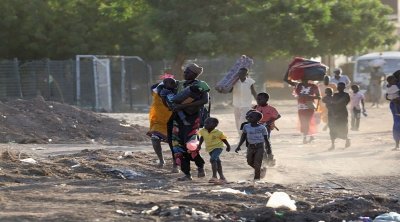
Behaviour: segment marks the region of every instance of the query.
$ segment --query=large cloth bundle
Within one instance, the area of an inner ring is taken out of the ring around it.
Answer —
[[[289,65],[287,74],[289,80],[306,80],[321,81],[323,80],[328,68],[327,66],[319,62],[305,59],[300,57],[295,57],[291,63]]]
[[[384,59],[378,58],[380,59],[375,59],[369,62],[368,64],[372,67],[381,67],[386,63]]]
[[[250,68],[253,63],[253,59],[250,58],[245,55],[242,55],[235,63],[223,78],[217,84],[215,88],[218,92],[223,93],[230,93],[232,90],[233,86],[239,78],[237,74],[240,68],[245,68],[250,69]]]

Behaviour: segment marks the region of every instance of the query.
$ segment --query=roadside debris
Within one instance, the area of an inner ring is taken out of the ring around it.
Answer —
[[[266,205],[268,207],[275,208],[279,208],[284,207],[289,209],[296,212],[297,208],[295,204],[295,201],[290,199],[289,195],[284,192],[274,192],[269,199]]]
[[[400,214],[395,212],[391,212],[383,214],[382,214],[376,217],[373,221],[374,222],[400,222]]]
[[[111,173],[117,177],[123,179],[134,179],[138,177],[143,177],[144,175],[143,173],[137,172],[129,169],[124,169],[114,168],[105,171]]]
[[[246,194],[244,195],[248,194],[244,191],[241,191],[230,188],[226,188],[222,189],[216,190],[211,190],[211,192],[222,192],[236,194]]]
[[[32,158],[26,158],[24,159],[19,160],[22,162],[33,164],[37,164],[37,161]]]

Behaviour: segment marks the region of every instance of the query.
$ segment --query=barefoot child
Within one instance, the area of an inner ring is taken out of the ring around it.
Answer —
[[[352,92],[350,95],[350,100],[351,120],[351,130],[356,131],[360,130],[359,129],[360,122],[361,116],[361,111],[365,116],[366,112],[364,102],[364,95],[359,90],[359,86],[357,85],[353,85],[351,86]]]
[[[222,131],[216,129],[219,123],[217,118],[210,117],[205,120],[204,128],[200,129],[199,133],[200,137],[200,140],[198,148],[200,150],[203,142],[205,143],[206,149],[210,156],[210,161],[213,175],[209,181],[209,183],[213,183],[224,184],[227,182],[225,176],[223,175],[222,164],[220,159],[220,155],[223,150],[223,144],[227,145],[226,146],[226,151],[229,152],[231,148],[230,145],[226,139],[227,138]],[[218,181],[217,172],[220,178]]]
[[[275,121],[281,117],[281,116],[276,109],[272,106],[268,104],[269,99],[270,97],[268,93],[262,92],[258,94],[256,98],[257,104],[254,108],[256,110],[262,113],[263,116],[259,123],[264,125],[266,128],[268,132],[268,136],[270,139],[271,131],[276,128],[277,129],[275,125]],[[269,166],[274,166],[276,162],[272,153],[272,149],[271,148],[266,150],[264,154],[264,159],[265,163]]]
[[[248,165],[254,169],[254,180],[257,181],[261,179],[261,175],[265,176],[266,168],[262,168],[263,157],[265,145],[269,150],[271,146],[269,141],[267,129],[264,125],[257,123],[262,119],[262,115],[259,111],[254,111],[249,113],[247,118],[248,118],[249,123],[244,125],[242,135],[239,142],[238,146],[235,150],[236,153],[241,150],[240,147],[247,139],[248,143],[247,155],[246,156]]]

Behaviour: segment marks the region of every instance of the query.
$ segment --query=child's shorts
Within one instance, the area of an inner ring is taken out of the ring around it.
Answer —
[[[210,155],[210,161],[220,161],[220,156],[223,150],[222,148],[216,148],[209,153]]]

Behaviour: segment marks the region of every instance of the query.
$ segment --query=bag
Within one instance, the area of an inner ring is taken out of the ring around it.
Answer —
[[[253,59],[250,58],[245,55],[243,55],[238,59],[237,59],[235,63],[222,79],[216,84],[215,89],[220,93],[228,93],[232,92],[233,86],[237,81],[240,78],[237,74],[240,68],[245,68],[250,69],[250,67],[253,63]]]
[[[321,81],[323,80],[328,68],[327,66],[319,62],[305,59],[300,57],[295,57],[293,61],[289,64],[287,73],[288,75],[288,79],[293,80],[304,80],[302,79],[317,81]]]

